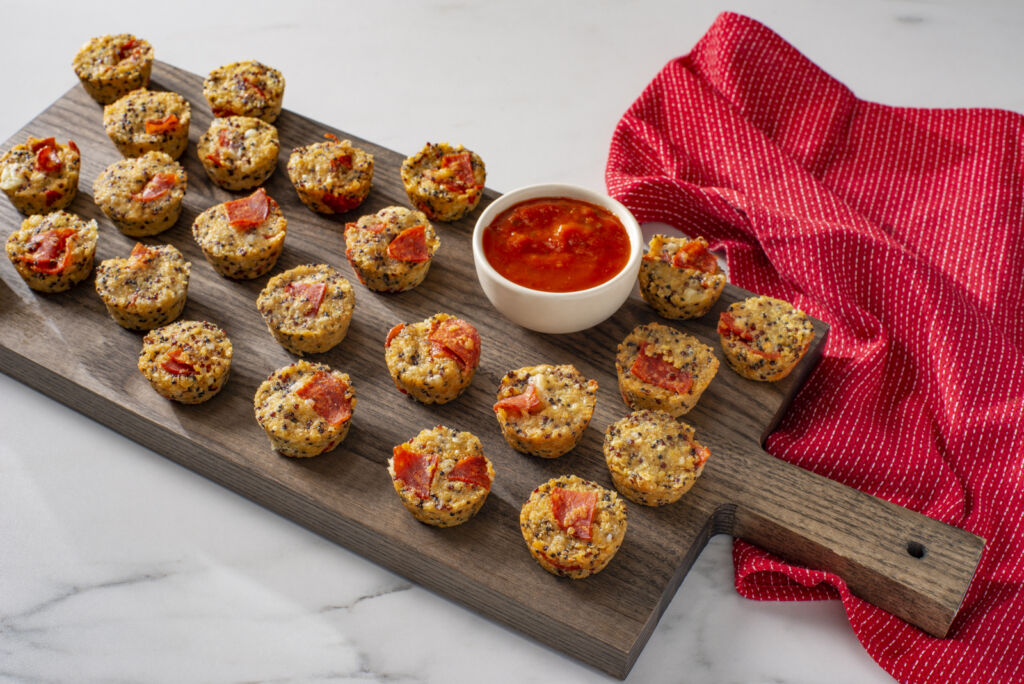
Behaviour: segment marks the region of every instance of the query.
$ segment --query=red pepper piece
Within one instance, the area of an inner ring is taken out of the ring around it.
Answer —
[[[426,226],[421,224],[404,230],[389,243],[386,250],[389,258],[410,263],[421,263],[430,259],[425,236]]]
[[[242,232],[250,230],[262,224],[269,215],[271,199],[266,195],[265,190],[261,187],[249,196],[241,199],[225,202],[225,207],[230,225]]]
[[[435,322],[432,329],[428,335],[428,339],[432,342],[431,354],[436,357],[443,356],[451,356],[463,370],[474,368],[478,364],[480,356],[480,337],[475,328],[467,322],[458,318],[451,318],[443,322]]]
[[[154,175],[147,183],[141,192],[133,195],[133,199],[145,202],[153,201],[166,195],[169,191],[178,182],[178,175],[171,173],[165,173],[161,172]]]
[[[389,331],[386,337],[385,344],[385,348],[389,347],[393,339],[404,329],[405,325],[400,323],[392,327]]]
[[[315,315],[319,310],[325,293],[326,287],[326,283],[312,283],[295,282],[287,284],[286,290],[289,295],[296,298],[305,300],[309,305],[305,313],[307,317]]]
[[[598,495],[597,491],[578,491],[556,487],[552,490],[550,498],[552,507],[552,512],[559,527],[580,539],[586,541],[591,541],[593,517]]]
[[[526,391],[520,394],[504,398],[499,400],[494,404],[493,408],[496,413],[500,408],[509,413],[521,415],[533,414],[538,412],[542,409],[544,405],[537,393],[536,387],[532,384],[528,384]]]
[[[156,134],[163,133],[175,130],[179,124],[179,119],[173,112],[162,119],[151,119],[145,121],[145,130],[147,134]]]
[[[195,375],[195,369],[194,365],[181,359],[181,349],[178,347],[174,347],[166,354],[165,358],[161,363],[161,368],[170,374],[178,376],[190,376]]]
[[[464,482],[478,486],[489,492],[491,485],[491,480],[487,468],[487,462],[485,458],[481,456],[475,455],[473,456],[468,456],[458,461],[452,469],[447,475],[447,479]]]
[[[55,147],[53,146],[41,146],[38,150],[35,162],[35,169],[47,174],[59,172],[62,167],[62,163]]]
[[[445,188],[453,192],[460,193],[464,192],[469,189],[477,187],[472,165],[471,157],[469,152],[464,152],[453,155],[445,155],[442,159],[442,167],[446,168],[453,167],[453,176],[442,182]]]
[[[642,381],[680,394],[688,392],[692,386],[692,378],[688,372],[681,370],[665,360],[659,355],[648,355],[645,348],[649,345],[645,343],[640,346],[638,356],[630,369],[630,373]]]
[[[159,252],[155,249],[152,249],[141,243],[136,243],[129,257],[129,266],[134,269],[143,267],[155,259]]]
[[[404,443],[393,448],[393,459],[392,463],[395,474],[395,479],[400,481],[422,499],[430,498],[430,489],[437,470],[438,458],[437,454],[429,456],[412,451]]]
[[[221,167],[222,165],[220,157],[218,152],[214,151],[213,153],[207,154],[205,158],[211,162],[215,167]]]
[[[300,398],[313,400],[313,409],[319,416],[332,425],[339,425],[350,418],[352,413],[350,402],[346,397],[347,385],[329,372],[317,371],[310,380],[299,389],[296,393]]]
[[[63,192],[58,190],[47,190],[44,196],[46,206],[50,206],[59,199],[63,196]]]
[[[336,143],[340,143],[340,141],[337,136],[332,133],[327,133],[323,134],[325,138],[332,141]]]
[[[325,192],[323,198],[324,203],[335,213],[343,213],[357,206],[361,202],[357,199],[343,195],[339,195],[329,192]]]
[[[70,259],[71,252],[67,244],[69,238],[77,232],[71,228],[60,228],[46,231],[33,237],[27,246],[33,251],[20,257],[34,271],[45,274],[52,274],[61,273],[67,266]]]
[[[717,270],[717,261],[714,255],[699,241],[695,240],[689,242],[678,250],[673,257],[672,264],[678,268],[690,268],[707,273],[715,273]]]

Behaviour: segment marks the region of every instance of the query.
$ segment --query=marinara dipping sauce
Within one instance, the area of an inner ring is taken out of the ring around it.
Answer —
[[[497,216],[483,231],[482,242],[485,257],[495,270],[508,280],[531,289],[550,292],[573,292],[591,288],[610,280],[626,266],[630,256],[630,241],[626,230],[618,218],[603,208],[584,201],[563,197],[548,197],[528,200],[514,205]]]

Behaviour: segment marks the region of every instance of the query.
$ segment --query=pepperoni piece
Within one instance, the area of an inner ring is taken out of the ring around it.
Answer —
[[[179,121],[178,117],[172,113],[161,119],[151,119],[145,121],[145,130],[147,134],[157,134],[172,131],[178,127]]]
[[[542,409],[544,404],[537,393],[536,387],[532,384],[528,384],[526,391],[520,394],[504,398],[497,401],[492,408],[497,413],[499,409],[503,409],[507,412],[520,415],[532,414],[536,413]]]
[[[430,498],[430,488],[437,470],[438,458],[437,454],[429,456],[412,451],[404,443],[393,448],[393,467],[395,474],[395,479],[400,481],[422,499]]]
[[[62,163],[55,147],[51,145],[38,147],[35,163],[35,169],[47,174],[59,172],[62,167]],[[52,141],[55,139],[51,138],[47,141]]]
[[[651,384],[673,392],[682,394],[688,392],[692,385],[692,376],[687,372],[679,369],[665,360],[659,355],[648,355],[646,352],[647,342],[640,345],[638,356],[630,369],[630,373],[645,383]]]
[[[427,337],[432,343],[431,354],[436,357],[447,356],[453,357],[462,369],[473,368],[478,364],[480,356],[480,337],[475,328],[467,322],[458,318],[451,318],[443,322],[436,321]]]
[[[447,480],[454,480],[464,482],[478,486],[489,492],[491,485],[491,480],[487,468],[487,462],[485,458],[478,455],[468,456],[458,461],[447,475]]]
[[[244,83],[251,89],[255,91],[259,96],[265,100],[267,99],[266,93],[260,86],[260,85],[248,77],[243,75],[241,78]]]
[[[68,142],[68,147],[74,151],[74,152],[80,156],[80,151],[78,147],[74,141],[69,139]]]
[[[429,260],[430,256],[427,247],[425,235],[425,225],[421,224],[404,230],[387,245],[387,254],[389,258],[410,263],[419,263]]]
[[[580,539],[586,541],[591,541],[593,517],[598,495],[597,491],[578,491],[555,487],[551,493],[552,512],[559,527]]]
[[[44,274],[52,274],[61,273],[67,266],[70,259],[71,251],[68,247],[67,240],[77,232],[71,228],[60,228],[46,231],[33,237],[27,246],[33,251],[20,257],[22,261],[27,263],[32,270]]]
[[[325,192],[323,196],[324,203],[336,213],[343,213],[357,206],[360,202],[358,199],[344,195],[335,194],[330,192]]]
[[[222,163],[218,152],[216,151],[206,155],[205,158],[211,162],[215,167],[221,167]]]
[[[577,571],[582,569],[582,566],[576,565],[565,565],[558,562],[554,560],[549,556],[545,555],[545,559],[548,563],[557,568],[564,571]]]
[[[694,240],[689,242],[678,250],[673,257],[672,262],[673,266],[680,268],[690,268],[707,273],[715,273],[717,270],[717,261],[714,255],[699,241]]]
[[[218,117],[224,117],[235,116],[236,112],[230,108],[224,107],[216,107],[212,109],[213,116]]]
[[[122,61],[133,55],[131,54],[134,48],[136,48],[139,44],[138,39],[132,39],[118,47],[117,54],[119,61]]]
[[[58,190],[49,190],[44,194],[45,204],[46,206],[50,206],[58,200],[63,196],[63,192]]]
[[[141,192],[133,195],[133,199],[145,202],[153,201],[166,195],[169,191],[178,182],[178,175],[171,173],[167,173],[161,172],[154,175],[147,183]]]
[[[352,159],[351,155],[347,154],[339,154],[331,159],[330,165],[332,170],[336,171],[340,169],[349,170],[353,168]]]
[[[400,323],[392,327],[389,331],[386,337],[385,344],[385,348],[389,347],[393,339],[404,329],[405,325]]]
[[[717,330],[722,336],[739,338],[740,343],[744,345],[753,354],[758,355],[770,360],[777,360],[781,358],[780,352],[770,352],[764,351],[750,345],[759,335],[739,325],[733,316],[727,311],[720,313],[720,318]]]
[[[230,225],[243,233],[262,224],[269,215],[271,199],[266,195],[265,190],[261,187],[249,196],[238,200],[226,202],[225,207]]]
[[[451,155],[445,155],[442,159],[442,168],[452,168],[454,176],[442,182],[445,188],[453,192],[460,193],[477,186],[473,170],[470,153],[467,152]]]
[[[43,139],[30,138],[30,150],[34,153],[45,147],[56,148],[56,141],[54,137],[51,137]]]
[[[296,298],[305,300],[309,305],[305,313],[307,317],[315,315],[319,310],[325,293],[326,287],[326,283],[312,283],[295,282],[286,284],[286,291],[289,295]]]
[[[332,425],[339,425],[350,418],[352,413],[349,401],[345,396],[349,386],[329,372],[317,371],[310,380],[299,389],[296,393],[300,398],[313,400],[313,409],[319,416]]]
[[[140,268],[150,263],[159,253],[157,249],[152,249],[141,243],[136,243],[129,257],[129,264],[131,268]]]
[[[170,374],[178,376],[190,376],[195,375],[195,366],[181,359],[181,349],[178,347],[174,347],[166,355],[164,359],[161,363],[161,368]]]
[[[696,467],[699,467],[707,461],[710,455],[710,451],[706,446],[700,445],[695,442],[689,442],[689,446],[693,449],[696,457]]]

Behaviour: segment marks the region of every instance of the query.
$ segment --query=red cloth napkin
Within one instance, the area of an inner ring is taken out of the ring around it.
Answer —
[[[1024,524],[1024,187],[1024,117],[1000,110],[943,110],[890,107],[860,100],[764,25],[729,12],[720,16],[690,54],[667,64],[616,126],[606,172],[607,188],[643,222],[664,221],[691,235],[702,235],[726,253],[732,281],[741,287],[787,300],[832,326],[824,357],[766,447],[780,458],[987,538],[983,559],[948,639],[938,639],[851,595],[842,579],[833,574],[793,566],[738,540],[734,552],[737,591],[748,598],[786,600],[841,598],[855,632],[873,658],[901,682],[1024,682]]]

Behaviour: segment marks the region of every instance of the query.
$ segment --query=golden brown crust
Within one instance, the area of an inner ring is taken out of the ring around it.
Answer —
[[[280,71],[254,60],[249,60],[227,64],[212,70],[203,83],[203,94],[208,102],[215,117],[224,117],[238,115],[257,118],[272,124],[277,118],[282,108],[285,80]]]
[[[652,236],[647,254],[643,257],[638,277],[642,297],[663,317],[673,319],[690,319],[700,317],[708,313],[720,297],[728,278],[716,262],[712,273],[686,265],[675,265],[674,258],[678,252],[694,242],[706,251],[708,244],[704,238],[698,237],[693,240],[683,237],[671,238],[660,234]]]
[[[85,90],[100,104],[109,104],[134,89],[146,87],[149,81],[154,57],[153,47],[146,41],[131,34],[117,34],[91,38],[80,49],[73,59],[72,65]]]
[[[81,166],[81,156],[77,146],[71,140],[65,146],[54,140],[51,147],[49,140],[30,136],[25,144],[17,145],[0,157],[0,186],[17,210],[26,215],[42,214],[63,209],[70,205],[76,196]],[[52,161],[59,162],[59,168],[39,165],[40,150],[43,146],[50,147],[53,155]]]
[[[33,215],[26,218],[19,229],[11,233],[6,242],[6,252],[13,265],[29,287],[36,291],[51,293],[66,291],[87,277],[92,269],[99,229],[95,220],[87,220],[69,212],[57,211],[44,215]],[[42,259],[39,249],[48,239],[64,246],[54,256],[57,263]],[[56,271],[55,267],[62,264],[62,268]]]
[[[459,145],[454,147],[447,143],[427,143],[422,150],[404,160],[401,169],[401,177],[406,191],[413,206],[422,211],[430,218],[442,221],[456,221],[475,209],[480,200],[486,179],[485,165],[479,155]],[[472,169],[472,181],[463,182],[456,172],[458,165],[445,162],[462,155],[467,155]]]
[[[209,400],[221,390],[227,380],[233,355],[233,347],[225,332],[213,324],[205,321],[185,321],[176,322],[150,331],[143,339],[143,347],[138,360],[138,368],[158,393],[168,399],[187,404],[198,404]],[[186,364],[192,368],[181,367],[176,364]]]
[[[814,336],[813,326],[808,316],[785,301],[765,296],[759,296],[733,303],[720,317],[719,332],[723,353],[729,366],[744,378],[764,382],[774,382],[786,377],[806,353]]]

